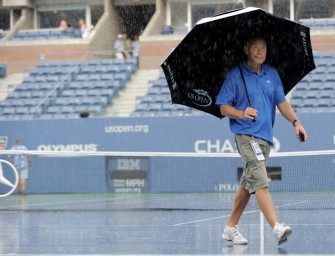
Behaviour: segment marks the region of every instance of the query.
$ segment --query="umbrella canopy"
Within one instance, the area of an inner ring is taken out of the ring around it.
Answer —
[[[276,68],[281,78],[286,94],[305,76],[315,68],[310,37],[310,32],[309,28],[300,24],[272,14],[258,8],[248,7],[200,20],[171,53],[161,65],[168,83],[173,103],[185,105],[211,114],[222,118],[219,108],[215,104],[216,99],[228,71],[236,65],[244,61],[245,57],[243,49],[245,43],[249,38],[262,37],[266,40],[268,46],[266,63]]]

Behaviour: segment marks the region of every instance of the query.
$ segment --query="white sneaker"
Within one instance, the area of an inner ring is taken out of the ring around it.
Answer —
[[[243,245],[244,245],[248,244],[248,240],[243,237],[239,230],[238,226],[236,224],[235,227],[230,227],[226,226],[223,232],[222,237],[225,240],[229,241],[233,241],[234,244]]]
[[[278,245],[279,245],[286,242],[289,235],[291,235],[292,231],[291,227],[289,226],[287,226],[283,223],[277,223],[273,229],[273,234],[274,232],[275,237],[278,241]]]

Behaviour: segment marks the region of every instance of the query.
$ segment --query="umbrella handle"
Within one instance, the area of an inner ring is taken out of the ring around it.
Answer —
[[[241,64],[238,65],[239,68],[243,83],[247,98],[249,107],[252,107],[248,91],[246,85],[244,77],[242,70]],[[256,117],[255,116],[252,120],[252,122],[255,122],[256,121]]]
[[[256,117],[254,117],[251,119],[253,123],[254,122],[257,120]],[[250,98],[249,101],[249,107],[253,108],[250,104]]]

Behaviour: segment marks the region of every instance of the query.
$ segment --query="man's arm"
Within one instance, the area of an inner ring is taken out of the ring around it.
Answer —
[[[257,112],[259,112],[255,109],[250,107],[247,107],[244,111],[236,109],[236,108],[229,105],[221,105],[220,107],[220,111],[223,115],[233,119],[245,119],[250,118],[248,119],[253,119],[257,117]]]
[[[28,157],[29,168],[32,168],[32,158],[33,157],[29,156]]]
[[[299,139],[299,133],[303,133],[304,135],[304,139],[307,140],[307,134],[301,123],[298,118],[295,112],[292,108],[290,104],[286,101],[283,102],[277,105],[278,108],[281,113],[288,121],[292,123],[295,128],[295,132],[298,139]]]

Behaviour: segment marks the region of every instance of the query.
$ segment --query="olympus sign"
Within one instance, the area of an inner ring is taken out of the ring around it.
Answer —
[[[51,145],[39,145],[37,148],[37,150],[44,151],[97,151],[98,145],[96,144],[57,144],[53,144]]]
[[[212,103],[212,99],[208,94],[208,92],[202,89],[193,89],[192,91],[188,93],[187,97],[195,104],[199,106],[206,107],[211,105]]]

